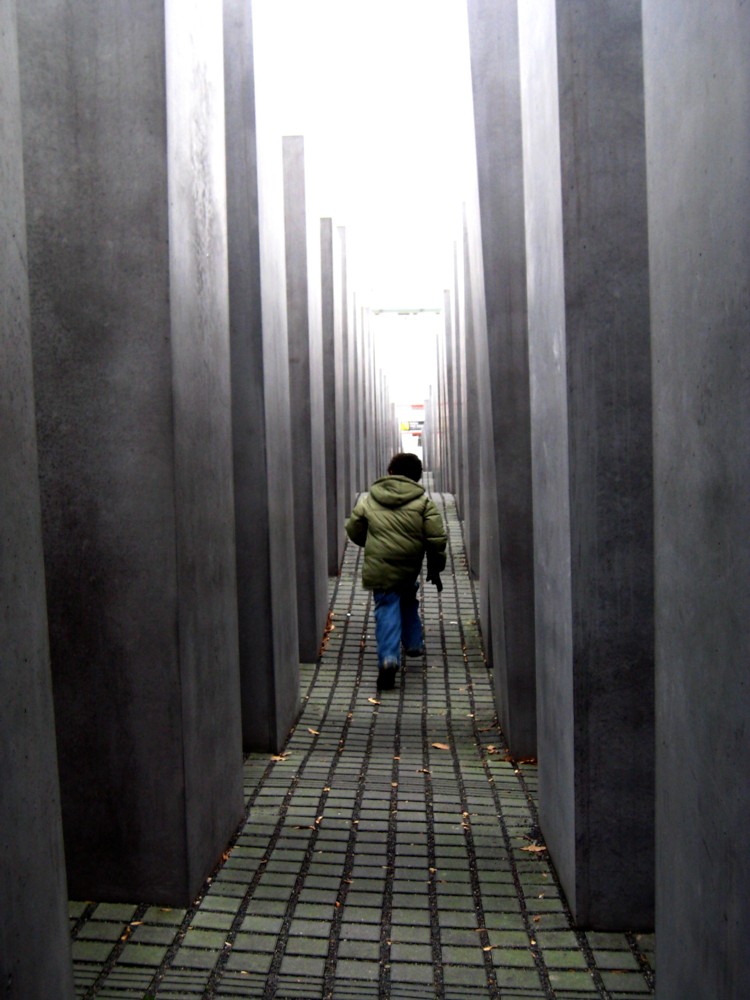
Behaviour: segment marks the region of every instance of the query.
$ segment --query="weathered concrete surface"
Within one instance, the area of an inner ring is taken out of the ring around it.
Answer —
[[[204,1],[185,11],[156,1],[140,3],[138,17],[124,18],[111,6],[41,0],[18,11],[28,219],[32,329],[50,637],[69,889],[76,898],[144,900],[187,904],[219,857],[242,812],[241,759],[229,384],[221,11]]]
[[[352,478],[352,490],[354,495],[368,489],[370,483],[366,479],[363,416],[361,312],[355,291],[350,284],[347,290],[347,299],[344,305],[347,315],[345,334],[348,340],[348,370],[349,416],[350,423],[349,430],[350,467]]]
[[[327,540],[323,387],[323,361],[319,224],[309,218],[309,199],[306,180],[304,139],[300,136],[286,136],[283,140],[287,309],[289,348],[292,449],[292,468],[299,647],[301,662],[314,662],[317,658],[325,627],[328,607],[327,584]]]
[[[526,284],[523,166],[517,0],[468,0],[486,324],[486,344],[476,344],[482,356],[477,365],[482,443],[486,451],[481,463],[480,568],[483,631],[493,665],[498,716],[512,752],[520,757],[536,755],[536,715],[530,405]]]
[[[337,472],[336,495],[340,529],[343,534],[345,521],[351,509],[353,497],[350,444],[349,440],[350,428],[349,416],[350,410],[350,401],[348,385],[349,373],[348,312],[348,279],[346,245],[346,231],[344,227],[336,227],[333,244],[333,292],[335,359],[335,386],[336,404],[335,413]]]
[[[468,499],[466,458],[468,451],[468,443],[466,421],[466,371],[464,291],[463,240],[463,232],[460,241],[454,241],[453,260],[453,281],[451,290],[453,362],[455,434],[454,450],[455,460],[455,495],[459,517],[465,522]]]
[[[0,732],[0,913],[0,991],[7,1000],[54,996],[66,1000],[74,996],[67,912],[67,898],[47,628],[32,372],[16,19],[15,0],[0,0],[0,357],[0,465],[4,482],[0,491]],[[43,928],[43,947],[35,929]]]
[[[458,474],[457,469],[457,448],[458,440],[457,425],[458,421],[456,387],[456,343],[454,310],[453,306],[454,292],[446,288],[443,299],[445,359],[445,412],[446,441],[445,448],[446,462],[444,472],[443,489],[449,492],[457,493]]]
[[[298,680],[297,622],[290,620],[290,591],[295,571],[287,539],[277,542],[278,524],[286,498],[272,494],[268,483],[291,472],[289,419],[285,416],[280,424],[267,422],[267,395],[288,394],[288,375],[274,369],[275,346],[267,341],[263,325],[261,294],[257,143],[253,36],[251,6],[241,0],[224,0],[224,17],[230,317],[239,641],[242,689],[243,744],[246,750],[279,750],[296,716]]]
[[[337,376],[336,352],[337,348],[336,327],[337,320],[335,271],[336,261],[334,241],[338,238],[331,218],[322,218],[320,222],[321,294],[321,312],[323,355],[325,471],[326,521],[327,529],[327,568],[329,576],[337,576],[345,542],[344,523],[348,512],[339,507],[340,490],[339,485],[337,434],[338,429],[336,380]]]
[[[463,413],[462,436],[464,451],[464,493],[463,514],[467,557],[471,573],[476,579],[479,575],[480,553],[480,423],[476,345],[476,297],[481,276],[475,259],[473,271],[469,245],[470,237],[467,205],[464,205],[462,253],[463,276],[461,300],[462,311],[459,329],[461,335]]]
[[[378,464],[377,451],[380,434],[375,393],[375,383],[376,375],[371,312],[366,310],[363,317],[363,351],[365,418],[364,431],[366,455],[366,477],[369,484],[382,473],[382,466]]]
[[[473,191],[467,193],[465,208],[465,266],[466,326],[471,343],[465,348],[476,378],[473,389],[466,395],[475,397],[469,424],[474,426],[474,451],[468,461],[476,467],[476,497],[468,508],[474,510],[477,552],[474,569],[479,575],[479,610],[483,638],[489,664],[493,661],[492,652],[494,645],[499,648],[504,662],[505,646],[503,639],[502,592],[502,576],[499,563],[500,555],[498,540],[498,503],[492,423],[492,414],[481,229],[478,191],[475,184]]]
[[[648,192],[654,375],[657,723],[657,872],[658,998],[665,1000],[699,997],[750,997],[747,930],[750,925],[750,859],[746,845],[750,821],[750,744],[746,735],[750,708],[750,555],[747,543],[750,520],[750,215],[750,8],[733,2],[669,4],[648,0],[643,4],[648,165]]]
[[[653,922],[653,589],[650,364],[641,19],[638,0],[544,0],[519,6],[531,386],[540,811],[543,829],[577,923],[601,928],[648,927]]]
[[[266,701],[257,706],[258,715],[270,713],[272,728],[267,735],[279,750],[299,712],[299,673],[293,495],[286,286],[282,138],[274,114],[272,73],[264,68],[275,55],[266,47],[259,45],[255,47],[256,120],[258,160],[259,225],[263,360],[263,416],[265,429],[266,481],[269,510],[267,526],[272,615],[273,668],[264,665],[264,675],[271,685],[265,689]],[[255,36],[261,36],[264,5],[252,5]]]

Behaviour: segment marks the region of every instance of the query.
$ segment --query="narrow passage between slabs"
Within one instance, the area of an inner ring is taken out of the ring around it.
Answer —
[[[443,516],[449,540],[443,591],[419,588],[426,643],[424,658],[407,660],[393,690],[376,692],[377,661],[371,596],[360,585],[361,550],[348,543],[339,579],[332,581],[331,617],[319,661],[303,671],[303,711],[281,755],[250,754],[245,767],[247,810],[245,825],[222,864],[190,910],[104,904],[70,904],[78,997],[145,998],[231,997],[351,1000],[433,998],[626,998],[653,995],[652,937],[575,931],[536,824],[534,763],[511,760],[496,722],[491,679],[483,653],[475,593],[466,565],[460,524],[452,495],[432,494]]]

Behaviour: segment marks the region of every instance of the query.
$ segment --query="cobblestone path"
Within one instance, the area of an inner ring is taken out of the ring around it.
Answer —
[[[409,660],[394,689],[377,694],[373,611],[370,597],[359,585],[361,551],[348,545],[340,578],[332,583],[332,625],[319,663],[303,669],[303,713],[282,755],[249,755],[245,765],[247,818],[226,858],[189,911],[140,905],[72,903],[70,910],[78,997],[183,999],[196,997],[324,1000],[530,998],[635,998],[653,995],[653,938],[627,934],[578,933],[574,928],[536,826],[534,762],[510,761],[495,721],[491,682],[483,655],[474,587],[467,574],[460,526],[452,496],[434,494],[449,529],[450,548],[442,595],[429,585],[421,592],[427,652],[423,660]]]

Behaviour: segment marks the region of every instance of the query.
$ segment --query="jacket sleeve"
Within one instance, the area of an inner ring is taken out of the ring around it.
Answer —
[[[425,545],[428,569],[440,572],[446,567],[446,557],[445,553],[447,542],[447,537],[442,518],[433,501],[428,498],[425,508],[424,518]]]
[[[366,508],[364,498],[356,504],[345,524],[345,530],[350,540],[362,548],[365,544],[368,531],[368,524],[366,514]]]

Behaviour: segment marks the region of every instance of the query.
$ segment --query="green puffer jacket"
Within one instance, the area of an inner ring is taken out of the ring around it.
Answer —
[[[427,552],[429,566],[439,572],[444,569],[446,562],[445,551],[447,539],[441,516],[432,500],[426,496],[422,486],[405,476],[391,475],[380,478],[373,483],[369,493],[358,501],[346,523],[346,532],[353,542],[365,548],[362,582],[366,589],[383,590],[417,580],[424,556]]]

